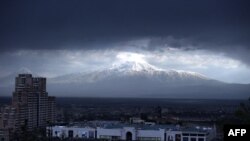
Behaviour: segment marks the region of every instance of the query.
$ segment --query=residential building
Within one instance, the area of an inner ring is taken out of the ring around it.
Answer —
[[[19,74],[15,81],[15,90],[13,93],[12,102],[12,106],[7,106],[1,109],[0,114],[0,139],[4,139],[2,140],[7,141],[10,139],[6,137],[11,135],[14,131],[19,131],[24,129],[28,131],[32,131],[36,129],[46,129],[47,125],[55,122],[55,97],[48,96],[46,88],[46,78],[40,77],[34,77],[30,74]]]
[[[39,127],[45,127],[47,122],[48,104],[48,94],[46,91],[46,78],[40,78],[42,77],[37,78],[33,78],[31,74],[19,74],[16,78],[15,87],[15,91],[13,94],[12,105],[16,107],[18,112],[18,125],[16,125],[20,127],[23,126],[27,126],[28,129],[33,129]]]

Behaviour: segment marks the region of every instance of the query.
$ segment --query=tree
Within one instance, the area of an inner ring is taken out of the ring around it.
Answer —
[[[250,124],[250,96],[248,99],[248,103],[244,104],[246,103],[240,103],[240,107],[238,109],[235,114],[236,114],[237,117],[241,119],[243,123],[248,124]]]

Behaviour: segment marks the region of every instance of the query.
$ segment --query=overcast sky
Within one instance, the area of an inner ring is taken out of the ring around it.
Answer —
[[[23,68],[28,68],[33,72],[48,77],[53,77],[70,73],[87,71],[109,67],[118,59],[116,56],[122,53],[135,53],[151,64],[164,69],[176,69],[194,71],[201,73],[209,77],[223,81],[238,83],[250,83],[250,0],[134,0],[46,0],[41,1],[31,0],[16,1],[12,0],[1,0],[0,5],[0,76],[4,76]]]

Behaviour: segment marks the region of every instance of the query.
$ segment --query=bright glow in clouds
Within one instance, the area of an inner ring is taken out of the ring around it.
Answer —
[[[145,56],[141,54],[135,53],[125,52],[122,52],[118,53],[116,57],[120,60],[118,61],[127,62],[132,62],[145,63],[146,61],[144,60]]]
[[[180,49],[166,49],[161,53],[150,55],[149,60],[152,63],[162,65],[169,68],[177,68],[196,69],[208,69],[214,67],[226,69],[236,69],[241,67],[244,66],[242,63],[237,60],[232,59],[227,57],[222,54],[213,54],[213,53],[202,50],[198,50],[184,51]]]

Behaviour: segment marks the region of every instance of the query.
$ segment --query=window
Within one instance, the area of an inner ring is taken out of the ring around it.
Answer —
[[[159,137],[137,137],[137,140],[142,141],[160,141],[162,139]]]
[[[69,130],[68,132],[68,136],[69,138],[73,138],[73,130]]]
[[[8,125],[8,121],[7,120],[3,120],[3,126],[4,128]]]
[[[189,141],[189,138],[187,137],[183,137],[183,141]]]
[[[100,135],[100,139],[106,139],[111,140],[113,138],[110,136],[104,135]]]
[[[199,138],[198,141],[205,141],[204,138]]]
[[[197,134],[190,134],[190,136],[197,136]]]
[[[111,139],[114,140],[120,140],[120,137],[118,136],[111,136]]]
[[[24,78],[21,79],[21,84],[25,84],[26,79]]]
[[[168,136],[168,141],[173,141],[173,136]]]
[[[82,138],[87,138],[86,132],[82,132]]]
[[[196,141],[196,138],[191,138],[191,141]]]
[[[176,134],[175,137],[175,141],[181,141],[181,134]]]
[[[94,138],[96,136],[94,134],[96,133],[93,131],[89,131],[89,138]]]

